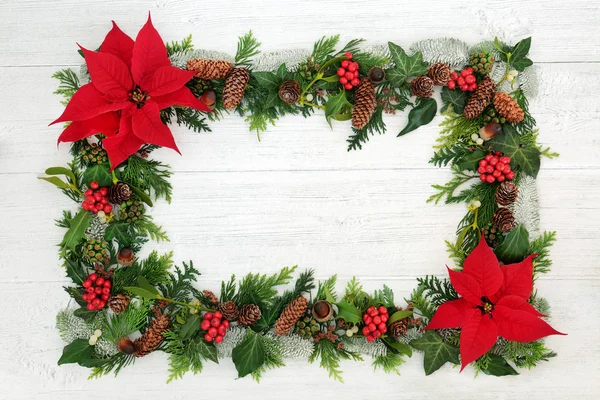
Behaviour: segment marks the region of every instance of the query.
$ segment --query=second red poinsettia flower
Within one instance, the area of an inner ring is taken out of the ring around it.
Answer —
[[[500,266],[495,254],[482,237],[478,245],[465,260],[462,273],[448,269],[451,283],[461,298],[442,303],[425,329],[461,328],[460,341],[460,351],[462,362],[461,371],[469,364],[488,352],[500,336],[509,341],[524,342],[534,341],[552,334],[561,334],[539,317],[543,317],[528,301],[533,289],[533,254],[520,263]]]
[[[149,16],[148,20],[138,34],[135,42],[118,28],[114,21],[112,30],[108,33],[98,52],[80,47],[83,52],[90,76],[91,82],[81,87],[74,95],[61,116],[51,123],[72,121],[58,139],[59,143],[64,141],[72,142],[100,133],[104,134],[103,146],[107,152],[113,169],[137,151],[145,143],[172,148],[179,152],[170,129],[161,121],[160,110],[176,105],[193,108],[203,111],[211,111],[204,103],[197,99],[185,85],[194,75],[193,71],[182,70],[171,65],[164,42],[154,27]]]

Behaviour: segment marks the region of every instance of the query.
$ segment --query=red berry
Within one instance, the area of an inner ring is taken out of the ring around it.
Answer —
[[[92,285],[92,281],[90,279],[86,279],[82,284],[83,287],[86,288],[90,287]]]
[[[465,82],[469,84],[475,83],[476,81],[476,79],[474,75],[467,75],[465,78]]]
[[[492,157],[495,157],[491,154],[487,154],[489,155],[486,155],[484,159],[489,163],[489,161],[490,161]]]
[[[481,166],[477,169],[478,174],[479,173],[482,174],[486,172],[486,168]]]
[[[219,335],[215,337],[215,342],[217,343],[221,343],[223,340],[223,336],[221,335]]]
[[[340,78],[339,81],[342,85],[346,85],[348,83],[348,79],[344,76]]]
[[[493,166],[495,166],[499,161],[498,157],[494,156],[489,160],[489,164]]]
[[[364,336],[368,336],[370,333],[368,326],[366,326],[362,328],[362,332]]]
[[[383,325],[383,328],[380,327],[379,330],[382,334],[387,332],[387,327],[384,323]]]
[[[105,280],[103,277],[99,277],[95,280],[95,284],[98,286],[102,286],[104,284]]]
[[[351,83],[347,83],[348,84],[344,85],[344,88],[347,90],[351,90],[353,87]]]
[[[110,288],[111,286],[111,281],[109,280],[107,280],[105,281],[103,286],[106,288]]]
[[[380,313],[376,310],[378,309],[373,309],[370,313],[369,311],[369,315],[372,317],[374,317],[378,315]]]
[[[227,329],[230,327],[230,322],[227,320],[223,320],[222,325],[223,326]]]
[[[378,309],[378,310],[380,314],[380,315],[387,314],[388,314],[387,308],[383,306],[380,306]]]
[[[475,91],[477,88],[477,84],[475,83],[471,83],[473,84],[468,85],[468,91]]]
[[[511,168],[509,164],[506,164],[504,170],[503,169],[504,174],[506,174],[510,172],[511,172]]]
[[[220,311],[216,311],[213,315],[213,317],[219,319],[219,320],[223,318],[223,316],[221,312]]]
[[[472,75],[474,72],[473,68],[471,67],[469,67],[465,69],[467,74],[468,75]]]
[[[99,190],[102,195],[102,196],[106,196],[108,193],[108,188],[106,187],[101,187],[103,188],[99,188],[101,189]]]
[[[483,159],[479,161],[479,166],[483,167],[487,166],[488,162],[484,159]]]
[[[372,321],[372,317],[367,313],[363,315],[363,320],[367,325],[371,323]]]
[[[354,78],[354,73],[349,71],[347,71],[344,76],[345,77],[350,81],[351,80]]]
[[[497,180],[498,182],[502,182],[506,179],[504,175],[502,175],[498,177]]]
[[[496,177],[497,178],[502,175],[502,172],[498,170],[494,170],[496,171],[493,171],[492,176]]]
[[[99,201],[101,200],[103,196],[98,192],[95,192],[93,198],[96,200],[94,201]]]
[[[447,82],[447,85],[449,89],[455,89],[456,87],[456,82],[452,80],[451,80]]]
[[[94,282],[98,277],[96,273],[92,273],[88,278],[91,282]]]
[[[94,289],[94,293],[98,295],[102,294],[102,287],[95,287]]]
[[[499,158],[499,161],[504,164],[509,164],[511,160],[510,157],[506,156],[503,156]]]
[[[366,340],[369,342],[373,342],[375,340],[374,336],[370,335],[368,335],[367,337],[366,335]]]
[[[457,72],[451,72],[450,75],[450,79],[454,81],[458,79],[459,75]]]
[[[460,86],[460,90],[464,92],[469,90],[467,89],[469,88],[467,84],[462,85]]]
[[[205,320],[202,321],[201,325],[200,325],[202,330],[206,330],[205,331],[209,329],[211,324],[210,325],[210,321],[205,319]]]
[[[89,294],[95,293],[95,288],[91,286],[90,286],[86,288],[86,292]]]
[[[82,294],[82,300],[83,300],[87,302],[88,300],[88,295],[89,294],[86,293]]]
[[[92,303],[95,307],[97,307],[101,304],[101,300],[96,298],[96,299],[93,300]]]
[[[346,70],[345,69],[340,67],[337,71],[337,75],[341,77],[345,75],[346,74]]]
[[[354,73],[354,78],[358,78],[359,74],[359,72],[357,69]]]
[[[379,325],[381,322],[381,317],[379,316],[375,316],[372,321],[374,324]]]
[[[91,189],[89,189],[85,191],[84,194],[87,198],[88,197],[93,195],[93,190]]]
[[[213,337],[217,336],[217,332],[218,333],[216,328],[212,327],[208,329],[208,334],[212,337]]]
[[[210,312],[208,312],[204,314],[204,318],[205,320],[209,320],[209,321],[213,318],[213,314]]]
[[[106,287],[102,288],[102,294],[106,294],[109,295],[110,293],[110,288]]]
[[[512,180],[514,177],[514,173],[515,172],[511,171],[506,174],[505,175],[506,179],[508,180]]]
[[[373,337],[375,338],[379,338],[381,336],[381,332],[377,331],[373,332]]]
[[[457,83],[460,87],[461,86],[465,85],[466,82],[464,78],[462,76],[457,79]]]
[[[377,328],[375,324],[374,323],[370,323],[368,326],[368,328],[370,332],[374,332]]]
[[[357,70],[357,68],[355,64],[356,63],[351,63],[348,67],[348,71],[353,72]]]
[[[87,211],[91,210],[90,209],[90,207],[88,203],[84,201],[83,203],[82,201],[82,208]]]
[[[217,329],[219,335],[224,336],[226,333],[226,328],[223,326],[219,326]]]
[[[385,313],[387,314],[383,314],[379,317],[381,317],[381,321],[383,322],[387,322],[389,318],[389,314]]]
[[[210,321],[210,324],[211,326],[216,328],[216,327],[220,326],[220,319],[216,318],[212,318]]]
[[[103,197],[100,201],[100,203],[104,205],[108,204],[108,199],[105,197]]]
[[[103,293],[101,297],[102,301],[108,301],[110,297],[110,294],[105,294]]]
[[[487,183],[491,183],[490,184],[495,182],[496,178],[492,175],[487,175],[486,178]]]
[[[352,54],[351,52],[347,52],[344,54],[347,59],[352,59]]]
[[[359,79],[355,78],[353,79],[352,79],[351,83],[354,87],[355,86],[359,85],[360,81]]]
[[[87,305],[87,309],[90,311],[94,311],[95,309],[94,305],[92,303],[88,303]]]
[[[460,74],[463,78],[469,75],[469,73],[467,69],[463,69]]]
[[[205,341],[210,342],[212,342],[213,338],[214,337],[211,337],[208,333],[204,335],[204,337]]]
[[[498,163],[497,163],[495,167],[496,169],[496,170],[500,171],[504,171],[504,170],[506,166],[506,165],[501,162],[500,162]]]
[[[486,173],[492,173],[494,171],[494,167],[490,165],[489,165],[485,167]]]
[[[480,174],[480,179],[482,182],[486,182],[486,175],[484,174]]]
[[[384,322],[380,322],[382,323],[378,324],[378,330],[382,332],[385,330],[387,330],[386,325]]]
[[[370,314],[371,313],[374,311],[375,311],[375,307],[373,306],[371,306],[367,308],[366,312]]]
[[[347,60],[343,60],[341,63],[341,67],[344,68],[348,68],[350,62]]]
[[[90,184],[90,188],[94,190],[98,189],[99,185],[96,181],[92,181]]]

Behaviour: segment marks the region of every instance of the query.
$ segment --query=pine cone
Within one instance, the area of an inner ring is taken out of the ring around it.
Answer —
[[[410,86],[412,94],[418,97],[424,98],[428,98],[432,96],[434,89],[434,81],[429,77],[425,75],[422,75],[417,77],[411,81]]]
[[[512,230],[516,226],[515,219],[510,209],[506,208],[499,208],[494,214],[492,220],[494,225],[502,232],[506,232]]]
[[[282,83],[280,87],[278,92],[279,98],[283,101],[288,104],[293,104],[297,102],[300,96],[300,86],[298,82],[294,80],[290,80]]]
[[[223,104],[226,109],[234,109],[238,106],[242,99],[250,77],[249,71],[243,68],[233,68],[231,72],[227,77],[222,94]]]
[[[126,295],[118,293],[111,296],[108,301],[108,305],[112,311],[116,314],[120,314],[124,312],[128,305],[130,301],[130,297]]]
[[[107,198],[111,203],[116,204],[121,204],[124,202],[128,201],[132,193],[130,188],[126,183],[119,182],[108,189]]]
[[[427,75],[433,82],[435,86],[436,85],[441,86],[446,85],[450,78],[450,67],[444,63],[438,62],[429,67]]]
[[[490,103],[495,91],[495,83],[490,77],[486,77],[475,90],[465,106],[464,115],[467,119],[474,119],[479,116]]]
[[[300,318],[305,314],[308,307],[308,300],[304,297],[300,296],[289,303],[283,311],[275,323],[275,331],[277,335],[283,335],[287,334]]]
[[[148,327],[141,337],[134,341],[134,357],[142,357],[153,351],[159,346],[163,339],[163,334],[168,328],[169,322],[169,318],[163,314],[161,312],[157,307],[154,307],[155,319],[151,321]]]
[[[362,129],[370,120],[375,110],[376,100],[376,94],[374,85],[370,80],[363,78],[360,84],[355,88],[355,102],[352,111],[352,126],[357,129]]]
[[[251,304],[247,304],[241,307],[239,318],[237,322],[244,326],[249,326],[253,324],[259,320],[261,316],[261,312],[258,306]]]
[[[408,328],[406,320],[401,320],[393,322],[390,326],[389,324],[389,329],[390,335],[391,335],[396,338],[398,338],[405,334],[407,332]]]
[[[239,311],[236,305],[233,301],[227,301],[227,302],[219,304],[218,308],[219,310],[222,314],[225,319],[229,321],[234,321],[238,318],[239,314]]]
[[[507,93],[503,92],[499,92],[494,95],[494,106],[497,112],[506,119],[506,121],[513,123],[517,123],[521,122],[524,118],[524,113],[519,104]]]
[[[215,294],[211,291],[207,290],[203,290],[202,292],[205,297],[210,304],[210,305],[214,305],[216,306],[219,302],[219,301]]]
[[[508,181],[505,181],[500,184],[496,190],[495,196],[497,203],[503,206],[507,206],[515,202],[518,194],[518,190],[517,186],[513,183]]]
[[[230,73],[233,68],[232,64],[226,61],[222,60],[194,59],[190,59],[187,63],[186,69],[196,72],[195,77],[204,80],[209,80],[225,78]]]

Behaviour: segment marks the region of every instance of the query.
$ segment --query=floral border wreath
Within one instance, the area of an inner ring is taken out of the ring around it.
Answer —
[[[284,358],[295,357],[317,362],[341,382],[340,360],[372,355],[375,368],[396,372],[414,350],[424,353],[424,370],[428,376],[448,362],[496,376],[517,374],[516,368],[529,368],[555,355],[541,339],[558,332],[547,323],[549,304],[532,288],[535,278],[550,269],[549,248],[555,239],[555,232],[539,233],[539,210],[535,180],[542,156],[557,156],[537,144],[538,133],[526,99],[536,92],[536,74],[529,57],[530,37],[511,46],[496,39],[471,47],[456,39],[425,40],[414,44],[407,54],[399,45],[365,48],[358,39],[336,52],[339,36],[325,37],[314,44],[313,52],[291,51],[259,55],[259,44],[251,33],[240,38],[236,56],[192,49],[191,37],[165,45],[149,19],[134,41],[114,25],[96,52],[80,47],[86,63],[79,74],[67,68],[53,75],[61,81],[57,92],[67,99],[65,112],[54,122],[69,122],[58,140],[70,142],[73,161],[66,167],[47,168],[45,180],[55,185],[79,205],[77,212],[65,211],[57,224],[66,229],[59,253],[72,285],[64,288],[76,305],[58,313],[57,328],[67,344],[58,364],[75,363],[92,369],[91,378],[114,372],[157,349],[169,353],[169,380],[202,371],[203,363],[231,356],[240,378],[250,374],[258,381],[267,369],[283,366]],[[207,290],[199,291],[193,285],[199,274],[191,262],[174,268],[171,254],[136,257],[147,240],[168,240],[164,231],[152,221],[146,210],[157,198],[171,199],[170,167],[147,156],[158,147],[178,148],[166,123],[176,122],[197,131],[209,131],[206,121],[218,120],[229,109],[246,117],[251,129],[260,132],[285,113],[307,116],[322,108],[328,121],[352,119],[353,130],[348,149],[358,149],[372,134],[385,132],[382,116],[411,107],[407,124],[398,137],[430,122],[437,113],[434,86],[441,86],[442,131],[431,164],[452,167],[453,179],[445,185],[432,185],[438,191],[428,201],[468,204],[468,212],[458,225],[456,240],[446,245],[458,268],[448,269],[449,279],[427,276],[419,279],[404,308],[398,306],[389,286],[368,295],[354,278],[340,295],[335,293],[336,275],[316,285],[312,269],[301,273],[285,292],[277,289],[292,282],[296,267],[287,267],[273,275],[252,274],[222,283],[220,297]]]

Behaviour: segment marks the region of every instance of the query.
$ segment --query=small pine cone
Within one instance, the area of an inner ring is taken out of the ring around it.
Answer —
[[[467,103],[464,110],[464,116],[468,119],[474,119],[479,116],[490,103],[495,91],[495,82],[488,76],[482,81],[472,94]]]
[[[408,329],[407,322],[404,320],[394,321],[390,326],[389,324],[389,329],[390,335],[391,335],[396,338],[400,337],[406,333]]]
[[[242,307],[237,322],[241,325],[245,326],[249,326],[253,324],[258,321],[261,317],[261,312],[258,306],[251,304],[247,304]]]
[[[186,70],[195,71],[196,73],[195,77],[204,80],[209,80],[225,78],[230,73],[233,68],[232,64],[226,61],[222,60],[194,59],[190,59],[187,63]]]
[[[120,314],[124,312],[128,305],[130,301],[130,297],[126,295],[118,293],[111,296],[108,302],[108,305],[112,311],[116,314]]]
[[[290,80],[282,83],[280,87],[278,92],[279,98],[283,101],[288,104],[293,104],[297,102],[300,96],[300,86],[298,82],[294,80]]]
[[[207,290],[203,290],[202,292],[204,296],[205,296],[208,302],[212,305],[216,305],[220,302],[219,301],[215,294],[211,291]]]
[[[518,192],[518,187],[513,183],[508,181],[504,181],[497,188],[495,196],[497,203],[503,206],[507,206],[515,202],[517,198]]]
[[[499,92],[494,95],[494,106],[497,112],[506,119],[509,123],[517,123],[521,122],[524,118],[524,113],[519,104],[507,93],[503,92]]]
[[[168,317],[161,313],[159,309],[155,307],[154,309],[155,317],[150,323],[148,327],[141,337],[134,341],[134,357],[143,357],[156,349],[163,340],[163,333],[167,330],[170,321]]]
[[[300,296],[289,303],[278,318],[275,323],[275,331],[277,335],[284,335],[288,333],[291,329],[306,312],[308,305],[308,300],[304,297]]]
[[[494,214],[492,220],[494,225],[502,232],[506,232],[512,230],[516,226],[515,219],[510,209],[506,208],[499,208]]]
[[[224,303],[220,303],[218,307],[219,310],[222,314],[225,319],[229,321],[236,321],[239,316],[239,311],[236,305],[233,301],[228,301]]]
[[[450,67],[444,63],[438,62],[429,67],[427,75],[432,80],[435,85],[441,86],[446,85],[450,78]]]
[[[116,204],[121,204],[124,202],[128,201],[132,193],[130,188],[126,183],[119,182],[108,189],[107,198],[111,203]]]
[[[362,129],[370,120],[375,110],[376,102],[376,94],[374,84],[369,79],[363,78],[359,85],[355,88],[355,103],[352,112],[352,126],[357,129]]]
[[[238,106],[242,99],[250,77],[249,71],[244,68],[233,68],[231,72],[227,77],[222,94],[223,104],[226,109],[234,109]]]
[[[418,97],[424,98],[428,98],[433,95],[434,87],[434,81],[429,77],[425,75],[422,75],[417,77],[411,81],[410,86],[412,94]]]

